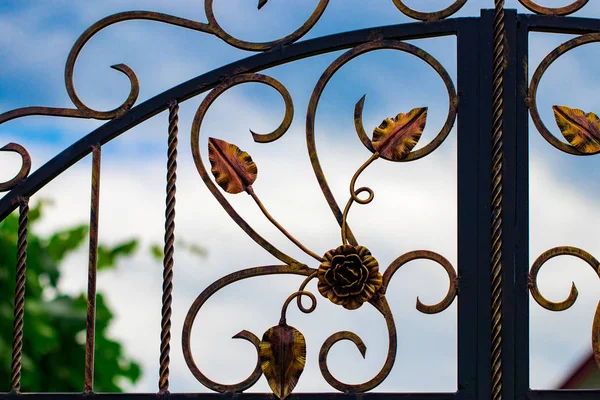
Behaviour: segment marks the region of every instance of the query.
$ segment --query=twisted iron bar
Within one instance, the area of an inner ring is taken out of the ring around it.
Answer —
[[[84,389],[84,393],[93,393],[94,355],[95,337],[96,301],[96,280],[98,253],[99,208],[100,190],[101,147],[98,145],[93,146],[92,173],[91,203],[90,210],[90,229],[89,252],[88,282],[87,301],[86,339],[85,354]]]
[[[493,34],[493,107],[492,122],[492,202],[491,225],[492,229],[491,272],[491,399],[496,400],[502,399],[502,297],[503,293],[502,286],[502,210],[503,188],[503,166],[504,160],[503,147],[504,75],[506,59],[505,46],[504,0],[495,0],[495,8]]]
[[[15,292],[14,321],[12,355],[11,391],[14,393],[20,393],[20,388],[22,356],[23,332],[24,302],[25,293],[26,275],[27,244],[28,226],[29,198],[20,198],[17,255],[16,282]]]
[[[177,164],[178,126],[178,113],[179,107],[177,101],[173,100],[169,104],[168,152],[167,173],[167,184],[166,211],[164,255],[163,264],[163,284],[162,307],[160,361],[159,394],[169,394],[169,381],[170,347],[171,331],[173,264],[175,232],[176,177]]]

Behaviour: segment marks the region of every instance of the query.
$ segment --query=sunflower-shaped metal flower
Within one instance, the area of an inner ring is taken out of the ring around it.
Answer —
[[[382,276],[379,271],[379,264],[366,247],[346,244],[329,251],[323,256],[324,261],[320,265],[318,269],[318,291],[335,304],[341,305],[345,308],[351,310],[359,308],[363,303],[369,301],[380,288],[382,284]]]

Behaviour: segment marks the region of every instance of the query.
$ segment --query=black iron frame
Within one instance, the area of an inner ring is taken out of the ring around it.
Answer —
[[[490,303],[491,299],[489,260],[491,256],[490,218],[492,159],[492,97],[493,33],[494,10],[483,10],[480,18],[458,18],[426,23],[421,22],[367,29],[308,40],[270,50],[227,65],[197,77],[162,93],[142,103],[90,133],[56,156],[0,199],[0,222],[19,206],[19,199],[28,198],[78,161],[91,153],[96,145],[103,145],[144,121],[168,109],[172,99],[182,102],[216,87],[223,77],[251,73],[320,54],[353,47],[370,41],[390,39],[405,40],[455,35],[457,39],[458,137],[458,258],[459,271],[458,322],[458,389],[456,393],[366,393],[362,394],[308,393],[292,394],[292,398],[305,399],[314,398],[327,399],[350,398],[373,399],[490,399],[491,353]],[[593,19],[519,14],[513,10],[506,10],[506,63],[504,90],[504,162],[503,287],[503,342],[502,346],[503,398],[511,399],[598,399],[600,391],[551,391],[529,390],[529,253],[528,166],[529,116],[527,96],[529,81],[527,66],[529,32],[582,34],[600,31],[600,20]],[[93,394],[94,398],[147,400],[168,397],[175,400],[198,398],[225,398],[264,399],[271,395],[245,393],[236,394]],[[75,400],[89,396],[82,394],[23,394],[1,393],[0,400],[9,400],[19,397],[44,400]]]

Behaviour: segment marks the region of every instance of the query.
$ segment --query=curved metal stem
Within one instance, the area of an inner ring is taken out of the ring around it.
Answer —
[[[369,187],[362,187],[357,190],[355,190],[356,181],[360,175],[371,163],[379,158],[379,153],[375,152],[356,172],[351,180],[350,187],[350,193],[351,197],[347,203],[342,216],[342,224],[341,228],[342,240],[342,244],[348,244],[348,238],[347,217],[351,206],[354,201],[360,204],[368,204],[374,199],[374,193]],[[365,191],[369,193],[369,197],[367,199],[363,200],[358,197],[359,194]]]
[[[384,295],[377,296],[370,300],[371,304],[384,316],[388,330],[389,343],[387,356],[384,365],[378,374],[370,380],[361,384],[346,384],[336,379],[331,373],[327,365],[327,357],[330,350],[334,344],[342,340],[350,340],[355,344],[363,357],[366,355],[366,346],[359,336],[352,332],[348,331],[337,332],[329,337],[322,346],[319,355],[319,364],[323,377],[332,387],[343,392],[350,393],[362,393],[373,389],[383,382],[390,373],[395,361],[397,348],[397,340],[396,329],[392,313],[388,303]]]
[[[307,248],[276,221],[270,214],[266,209],[258,197],[253,190],[252,186],[248,186],[246,190],[249,195],[253,198],[260,209],[270,222],[276,227],[289,239],[298,247],[307,254],[315,259],[320,262],[324,260],[319,256]]]
[[[312,303],[310,308],[306,309],[302,307],[300,310],[305,313],[310,313],[314,311],[316,307],[317,301],[315,296],[311,292],[305,291],[297,291],[289,296],[284,303],[282,307],[281,316],[279,323],[280,326],[286,324],[286,315],[287,309],[292,300],[296,298],[300,300],[303,295],[307,296],[311,299]]]

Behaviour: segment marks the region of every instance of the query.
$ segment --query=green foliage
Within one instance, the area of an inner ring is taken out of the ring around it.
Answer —
[[[61,292],[58,286],[61,274],[60,265],[68,255],[87,243],[88,226],[82,225],[55,232],[47,238],[35,234],[35,224],[41,218],[43,206],[48,202],[40,202],[30,212],[25,310],[24,321],[23,364],[21,386],[23,392],[82,392],[85,353],[86,295],[72,296]],[[15,282],[16,249],[18,226],[18,215],[12,214],[0,224],[0,392],[8,392],[10,388],[13,310]],[[98,292],[97,305],[94,390],[98,392],[120,392],[124,382],[135,383],[141,375],[140,366],[125,355],[121,344],[108,337],[108,328],[113,318],[113,314],[106,303],[102,294]],[[132,240],[113,247],[99,246],[98,270],[115,267],[120,258],[132,255],[137,247],[137,240]]]
[[[203,247],[197,244],[187,242],[177,238],[176,243],[177,248],[186,251],[191,255],[200,258],[206,258],[209,252]],[[150,248],[150,253],[156,261],[162,262],[164,255],[163,246],[158,244],[153,244]]]

